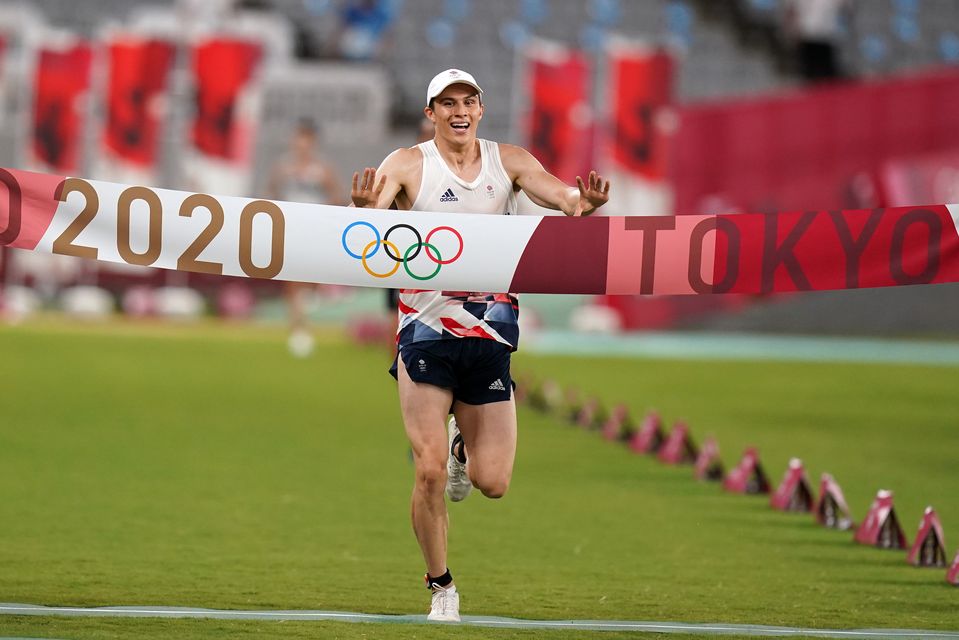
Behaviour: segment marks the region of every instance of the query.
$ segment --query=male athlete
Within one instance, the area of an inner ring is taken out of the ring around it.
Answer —
[[[459,621],[459,597],[447,564],[448,517],[443,489],[453,502],[463,500],[474,485],[488,498],[502,498],[509,486],[516,448],[517,422],[510,373],[510,354],[518,345],[518,300],[513,294],[402,290],[399,303],[398,356],[391,372],[397,377],[402,418],[414,454],[415,480],[412,498],[412,526],[427,565],[426,584],[433,591],[429,621]],[[354,206],[387,209],[394,201],[400,210],[504,215],[516,213],[516,194],[521,188],[535,203],[575,216],[588,215],[608,200],[609,182],[591,171],[586,182],[577,176],[577,187],[570,187],[551,174],[526,150],[477,138],[477,128],[483,116],[482,90],[471,74],[451,68],[435,76],[428,86],[424,114],[436,126],[433,140],[392,152],[377,169],[369,168],[353,176],[351,196]],[[447,431],[443,426],[452,410]]]

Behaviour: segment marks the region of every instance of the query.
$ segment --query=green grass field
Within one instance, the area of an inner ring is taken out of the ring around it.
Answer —
[[[156,605],[246,609],[311,609],[421,615],[428,606],[419,551],[407,522],[412,470],[384,350],[351,346],[336,333],[323,334],[313,358],[295,361],[287,353],[282,330],[225,325],[80,324],[45,319],[31,325],[0,328],[0,602],[85,606]],[[865,548],[851,543],[851,533],[821,529],[807,516],[773,512],[765,498],[724,494],[716,484],[695,482],[690,467],[668,467],[529,409],[521,409],[519,449],[512,489],[500,502],[476,496],[451,507],[451,564],[462,595],[464,614],[540,619],[602,619],[740,623],[805,627],[959,629],[959,589],[946,585],[943,571],[909,567],[902,552]],[[717,436],[727,467],[735,463],[745,445],[756,445],[775,485],[791,456],[802,456],[816,488],[820,471],[831,471],[843,487],[855,517],[862,517],[877,488],[894,489],[899,516],[911,541],[924,506],[934,504],[945,526],[950,561],[959,540],[959,376],[956,369],[901,366],[549,358],[517,354],[514,369],[570,383],[609,402],[627,401],[637,414],[656,407],[668,421],[684,417],[696,438]],[[0,636],[68,638],[388,637],[393,638],[560,638],[564,632],[334,623],[0,617]],[[575,637],[618,638],[636,634],[576,632]]]

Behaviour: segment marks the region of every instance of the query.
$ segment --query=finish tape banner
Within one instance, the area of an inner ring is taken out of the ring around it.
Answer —
[[[959,281],[959,204],[866,210],[662,217],[624,217],[502,216],[388,211],[229,197],[134,186],[0,168],[0,245],[84,258],[201,273],[360,286],[517,293],[644,294],[761,293],[911,285]]]

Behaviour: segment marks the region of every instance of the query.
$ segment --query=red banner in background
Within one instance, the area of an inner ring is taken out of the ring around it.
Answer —
[[[652,181],[662,181],[667,174],[669,125],[667,121],[672,106],[673,60],[667,53],[641,47],[612,47],[609,54],[610,101],[611,109],[609,150],[617,164],[632,173]]]
[[[158,103],[166,92],[175,52],[174,46],[169,42],[135,38],[126,38],[111,42],[108,48],[110,68],[108,86],[106,122],[103,141],[106,148],[120,159],[146,169],[156,167],[162,122]]]
[[[676,192],[676,211],[684,214],[868,207],[905,203],[887,199],[880,176],[885,163],[959,148],[959,72],[937,71],[932,73],[876,81],[848,83],[772,96],[692,105],[682,108],[670,176]],[[922,197],[909,203],[928,201]]]
[[[552,43],[538,43],[526,51],[529,86],[530,104],[526,135],[531,153],[552,173],[567,182],[572,183],[577,175],[585,176],[592,164],[592,138],[593,120],[589,99],[591,76],[589,64],[583,54]]]
[[[80,167],[83,132],[87,114],[82,101],[89,88],[92,53],[90,45],[81,41],[70,48],[62,49],[42,48],[38,51],[34,83],[35,89],[31,149],[34,160],[45,166],[67,174],[81,173]]]
[[[192,126],[192,140],[197,150],[210,157],[233,162],[245,162],[248,157],[252,123],[245,125],[239,112],[239,102],[257,70],[262,54],[262,46],[252,41],[218,38],[199,43],[194,50],[193,72],[195,77],[196,97],[195,114]]]

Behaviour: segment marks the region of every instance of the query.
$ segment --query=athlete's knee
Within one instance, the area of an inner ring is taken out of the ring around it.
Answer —
[[[501,498],[507,493],[509,486],[509,481],[500,481],[486,484],[479,487],[480,491],[488,498],[496,499]]]
[[[488,498],[497,499],[502,497],[507,493],[510,483],[510,479],[508,475],[491,474],[478,474],[471,479],[475,487],[480,490],[482,494]]]
[[[428,460],[424,459],[420,459],[416,461],[416,469],[415,478],[416,488],[429,494],[436,493],[442,493],[445,489],[447,478],[446,460],[432,459]]]

